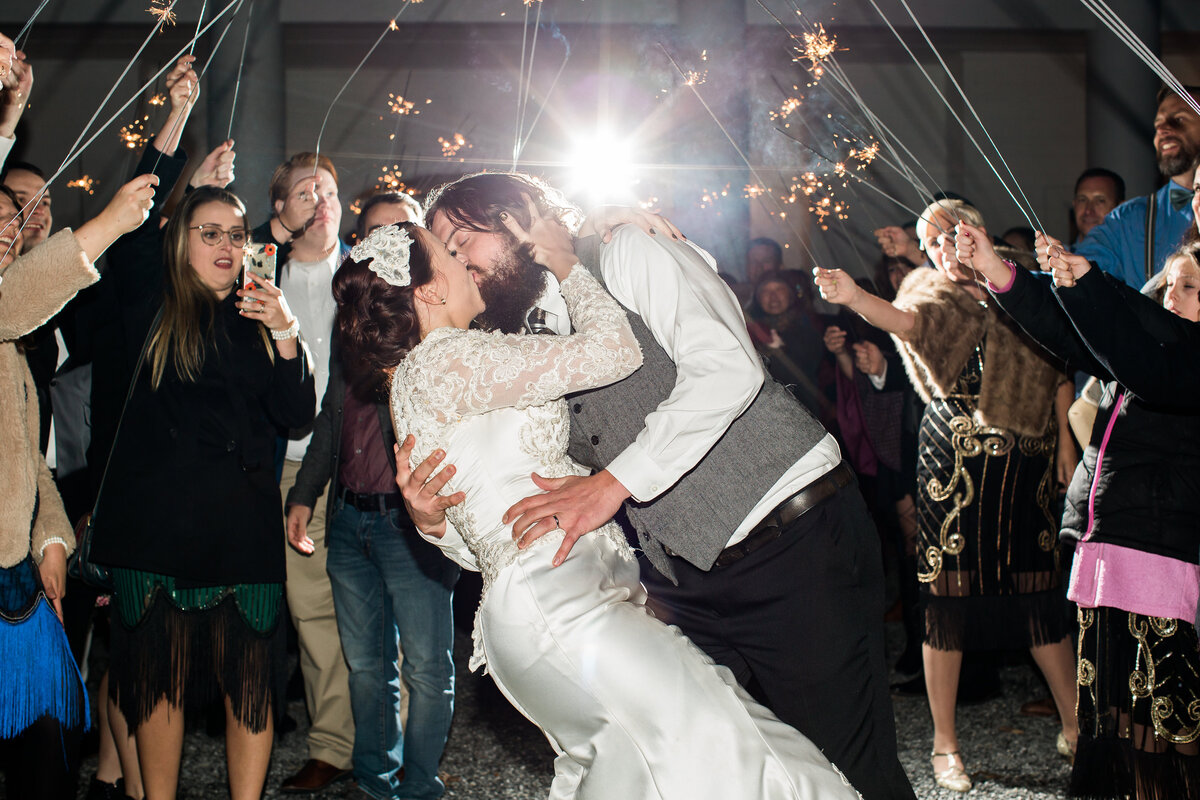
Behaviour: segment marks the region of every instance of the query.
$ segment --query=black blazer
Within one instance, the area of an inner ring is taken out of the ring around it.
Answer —
[[[285,574],[279,489],[274,470],[275,428],[307,425],[315,412],[314,382],[306,356],[284,361],[262,340],[261,323],[240,316],[232,293],[212,309],[212,333],[197,381],[182,381],[169,366],[159,389],[151,390],[149,357],[137,380],[113,447],[110,468],[97,505],[94,557],[98,563],[165,574],[199,585],[283,582]],[[112,248],[107,280],[112,280],[123,313],[122,360],[133,368],[164,292],[165,280],[158,202],[170,194],[170,182],[163,180],[147,222]],[[139,171],[149,171],[154,161],[144,154]],[[161,162],[178,177],[178,167],[165,157]],[[119,385],[122,402],[127,382]]]

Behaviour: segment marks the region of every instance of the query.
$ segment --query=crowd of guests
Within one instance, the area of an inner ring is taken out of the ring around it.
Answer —
[[[192,56],[183,57],[167,77],[169,114],[129,180],[94,220],[55,232],[47,175],[34,164],[6,160],[33,87],[33,64],[0,34],[0,435],[0,488],[5,516],[0,534],[0,647],[7,675],[0,701],[0,752],[10,797],[75,797],[82,732],[97,723],[101,750],[89,798],[175,797],[187,719],[221,710],[231,797],[260,797],[281,712],[287,630],[295,628],[308,713],[307,758],[281,786],[283,792],[313,792],[351,776],[370,798],[435,798],[445,790],[437,770],[454,711],[452,596],[459,568],[416,533],[397,486],[396,439],[379,379],[363,380],[336,340],[334,276],[347,255],[336,166],[324,155],[294,154],[257,191],[273,211],[258,227],[234,192],[234,142],[220,142],[188,177],[180,140],[200,91]],[[993,664],[971,665],[976,651],[1027,650],[1049,689],[1041,711],[1062,721],[1053,747],[1074,763],[1070,791],[1084,797],[1176,798],[1200,795],[1200,662],[1195,623],[1200,587],[1195,394],[1192,361],[1200,318],[1199,119],[1176,95],[1159,95],[1154,144],[1165,185],[1126,202],[1123,179],[1104,168],[1087,169],[1075,183],[1069,244],[1020,227],[992,239],[979,209],[957,194],[939,196],[912,222],[876,231],[881,252],[872,275],[784,269],[783,247],[768,238],[749,242],[742,282],[729,278],[765,367],[831,432],[854,470],[887,554],[907,643],[894,668],[926,693],[933,721],[931,768],[938,785],[963,793],[973,786],[956,728],[956,705],[971,685],[996,681]],[[98,594],[110,593],[111,660],[92,721],[80,669]],[[424,224],[423,208],[407,194],[381,191],[362,204],[355,238],[395,223]],[[88,564],[107,568],[104,588],[66,576],[84,519]],[[274,277],[242,278],[248,252],[274,259]],[[1096,387],[1090,407],[1076,392],[1088,375]],[[181,200],[167,203],[186,176]]]

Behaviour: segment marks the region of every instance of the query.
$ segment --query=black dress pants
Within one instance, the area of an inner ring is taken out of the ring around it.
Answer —
[[[894,717],[887,679],[882,614],[884,584],[879,540],[856,484],[851,484],[789,524],[779,538],[732,564],[703,571],[678,558],[672,559],[679,585],[673,584],[642,559],[642,576],[655,616],[680,628],[717,662],[727,667],[781,719],[809,737],[846,776],[866,800],[912,800],[916,797],[898,760]]]

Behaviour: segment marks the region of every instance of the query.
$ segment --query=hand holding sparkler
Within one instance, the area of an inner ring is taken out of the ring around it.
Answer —
[[[1038,232],[1035,241],[1035,250],[1042,270],[1051,272],[1055,285],[1060,288],[1070,288],[1093,267],[1086,258],[1074,254],[1065,249],[1061,241],[1042,232]]]
[[[1013,268],[996,254],[990,238],[984,230],[960,221],[955,228],[955,256],[958,262],[995,286],[1004,286],[1011,280]]]
[[[852,306],[862,291],[854,279],[841,269],[829,269],[817,267],[813,270],[814,281],[823,299],[837,305]]]
[[[845,330],[835,325],[830,325],[826,329],[823,335],[823,341],[826,348],[832,355],[839,356],[847,352],[846,348],[847,334]]]
[[[171,104],[173,114],[190,111],[199,97],[199,79],[197,73],[191,68],[196,59],[195,55],[184,55],[177,61],[175,66],[165,79],[165,84]]]
[[[896,226],[887,226],[874,230],[874,234],[884,255],[890,258],[904,255],[908,247],[909,239],[903,228]]]
[[[192,67],[195,57],[191,55],[184,55],[177,60],[176,65],[166,77],[166,86],[171,106],[171,112],[154,141],[154,147],[164,155],[172,156],[178,147],[183,129],[199,95],[199,79]]]
[[[145,222],[151,209],[159,179],[156,175],[146,174],[135,178],[121,187],[101,213],[78,228],[74,234],[87,257],[94,263],[117,238],[138,228]]]
[[[660,231],[667,234],[673,239],[687,240],[681,231],[667,219],[659,214],[645,210],[622,206],[598,206],[589,211],[578,233],[580,237],[596,234],[606,243],[611,242],[613,229],[623,224],[634,224],[652,237]]]
[[[234,179],[234,163],[236,155],[234,149],[234,141],[230,139],[222,143],[208,154],[189,180],[189,185],[195,188],[202,186],[212,186],[223,188],[229,185]]]
[[[854,352],[854,362],[857,369],[867,375],[877,377],[885,374],[886,361],[880,348],[871,341],[853,343],[852,348]]]
[[[34,78],[32,65],[27,62],[23,52],[17,51],[13,57],[7,72],[2,82],[3,91],[0,95],[0,136],[11,139],[14,135],[16,127],[26,107],[33,86]],[[8,52],[0,49],[0,53]]]

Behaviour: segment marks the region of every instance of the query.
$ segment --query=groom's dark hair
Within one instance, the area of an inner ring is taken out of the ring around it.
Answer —
[[[543,215],[557,219],[574,233],[582,222],[582,214],[579,208],[567,200],[563,194],[540,179],[524,173],[499,173],[479,172],[433,189],[426,198],[425,219],[430,221],[436,212],[444,213],[455,227],[473,231],[507,233],[507,228],[497,219],[500,211],[509,211],[523,228],[528,229],[530,221],[524,196],[530,197]]]

